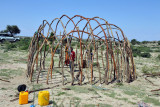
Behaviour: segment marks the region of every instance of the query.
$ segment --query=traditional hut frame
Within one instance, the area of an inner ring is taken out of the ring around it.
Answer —
[[[34,72],[36,72],[37,84],[39,80],[39,76],[43,69],[46,69],[46,59],[47,55],[51,54],[50,63],[48,68],[47,79],[46,81],[48,85],[49,76],[52,80],[53,69],[57,66],[54,66],[54,59],[57,49],[60,49],[58,67],[61,68],[62,82],[63,86],[65,82],[64,79],[64,59],[65,47],[68,47],[68,53],[70,53],[70,48],[73,44],[71,39],[77,40],[76,46],[73,47],[76,48],[76,59],[74,63],[79,66],[79,70],[80,78],[79,84],[82,85],[83,77],[83,73],[84,63],[87,63],[88,67],[86,68],[90,70],[88,70],[87,77],[92,85],[94,73],[93,66],[96,65],[99,76],[99,82],[107,84],[115,80],[122,81],[130,82],[136,79],[136,71],[133,58],[132,51],[130,47],[130,44],[127,38],[119,27],[113,24],[108,23],[105,19],[97,17],[90,18],[86,18],[80,15],[76,15],[71,18],[66,15],[62,15],[60,18],[56,18],[49,24],[45,19],[38,29],[37,32],[35,32],[29,47],[29,51],[27,69],[27,75],[30,79],[31,82],[33,77]],[[73,86],[75,77],[74,72],[74,68],[71,72],[72,84]],[[63,43],[65,39],[68,42]],[[90,50],[92,49],[92,56]],[[62,29],[59,32],[58,29]],[[102,77],[102,73],[105,75]],[[57,27],[61,25],[60,28]],[[47,31],[44,30],[47,29]]]

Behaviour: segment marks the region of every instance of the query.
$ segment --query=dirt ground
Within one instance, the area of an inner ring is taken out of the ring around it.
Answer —
[[[8,82],[0,80],[0,107],[28,107],[34,103],[36,107],[40,107],[38,104],[38,91],[34,93],[29,93],[29,104],[19,105],[18,100],[10,101],[17,98],[18,98],[18,94],[17,87],[22,84],[26,84],[29,91],[38,89],[47,88],[49,87],[51,89],[47,89],[50,93],[50,106],[56,105],[60,106],[69,107],[76,107],[74,106],[86,107],[137,107],[139,103],[145,103],[153,107],[160,107],[160,91],[152,92],[150,90],[159,89],[160,87],[160,77],[147,77],[146,81],[146,77],[142,71],[146,68],[149,69],[153,68],[151,71],[160,72],[160,62],[156,58],[159,53],[152,53],[152,58],[146,58],[138,57],[134,58],[136,66],[137,74],[137,79],[130,83],[117,83],[115,82],[109,85],[101,84],[97,81],[99,75],[95,76],[94,85],[90,85],[86,76],[82,86],[78,85],[78,83],[76,80],[74,86],[70,86],[71,78],[69,72],[69,68],[66,67],[64,70],[66,79],[65,80],[65,85],[63,86],[61,81],[62,77],[60,74],[62,68],[55,68],[53,72],[53,78],[49,80],[49,85],[46,84],[46,76],[47,72],[45,70],[41,73],[39,83],[33,82],[31,83],[26,76],[27,64],[27,51],[10,51],[6,52],[2,49],[0,49],[0,79],[8,80]],[[84,72],[87,72],[88,69],[84,69]],[[93,69],[96,70],[96,68]]]

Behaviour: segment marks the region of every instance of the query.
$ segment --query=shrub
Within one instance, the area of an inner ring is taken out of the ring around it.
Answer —
[[[25,38],[19,39],[21,40],[15,43],[17,46],[17,48],[18,46],[20,50],[27,50],[30,44],[31,40],[31,38],[27,37]]]
[[[149,41],[142,41],[142,45],[143,44],[151,43]]]
[[[140,46],[136,48],[142,52],[152,52],[152,49],[151,51],[150,47],[142,46]]]
[[[160,52],[160,48],[159,50],[154,50],[154,52]]]
[[[8,41],[4,42],[4,48],[6,52],[10,50],[13,50],[15,48],[16,49],[17,48],[21,50],[27,50],[30,44],[31,40],[31,38],[27,37],[28,38],[23,38],[19,40],[21,41],[14,42],[10,43],[12,42],[6,42]]]
[[[21,50],[27,50],[28,49],[28,45],[25,45],[18,48]]]
[[[158,60],[160,60],[160,53],[157,57]]]
[[[158,41],[158,45],[160,45],[160,41]]]
[[[147,53],[141,53],[141,57],[148,58],[152,57],[151,56],[151,54],[146,52]]]
[[[16,46],[15,43],[5,42],[4,45],[5,43],[5,48],[4,48],[6,52],[10,50],[14,50],[12,49],[17,47]]]
[[[136,47],[131,45],[131,47],[133,54],[134,57],[140,56],[141,52],[141,50],[140,50]]]
[[[8,45],[7,43],[7,47],[8,51],[10,49],[16,48],[16,45],[13,43],[9,43]]]
[[[148,58],[152,55],[148,52],[152,52],[152,51],[149,47],[145,47],[139,46],[138,47],[131,45],[131,47],[133,54],[134,57],[139,56]],[[143,53],[142,54],[142,52],[143,52]]]
[[[138,56],[136,55],[140,56],[141,52],[140,50],[135,48],[136,49],[132,49],[133,55],[134,56]]]
[[[133,53],[133,57],[137,57],[138,55],[135,53]]]

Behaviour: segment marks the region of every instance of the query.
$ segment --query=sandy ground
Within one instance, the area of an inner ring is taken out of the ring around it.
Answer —
[[[29,94],[29,104],[21,105],[20,106],[18,102],[19,100],[18,99],[14,101],[9,101],[18,98],[18,93],[17,89],[18,85],[22,84],[26,84],[29,91],[33,90],[33,88],[39,89],[49,87],[52,89],[47,89],[50,93],[50,106],[53,106],[53,101],[57,103],[57,105],[63,104],[65,107],[69,107],[71,104],[71,107],[75,107],[77,103],[80,107],[92,107],[96,106],[96,107],[100,106],[105,107],[136,107],[138,106],[138,102],[145,102],[149,105],[153,107],[157,107],[160,106],[160,96],[158,95],[153,95],[156,94],[160,94],[159,92],[151,92],[151,90],[160,88],[160,78],[158,77],[148,77],[147,79],[154,83],[154,85],[149,82],[145,79],[145,77],[142,72],[142,68],[146,65],[150,67],[156,66],[160,66],[160,62],[154,62],[154,59],[157,55],[153,53],[153,57],[148,59],[140,58],[135,58],[135,62],[137,67],[137,72],[138,78],[134,82],[128,83],[124,83],[121,85],[117,85],[117,83],[109,84],[110,85],[101,84],[100,85],[98,81],[98,74],[94,73],[97,77],[95,77],[94,85],[90,85],[87,78],[86,77],[84,82],[82,86],[79,86],[77,81],[75,81],[75,85],[73,86],[70,85],[71,79],[69,72],[68,74],[69,69],[67,68],[64,69],[65,74],[66,78],[66,82],[65,80],[66,85],[63,86],[61,80],[61,76],[59,72],[62,70],[58,68],[54,69],[52,81],[50,78],[49,83],[49,85],[46,84],[46,78],[47,72],[44,71],[40,76],[39,85],[35,82],[31,83],[25,74],[26,72],[27,65],[25,61],[26,61],[27,57],[27,52],[14,52],[11,51],[4,53],[2,49],[0,52],[1,56],[0,57],[0,72],[8,72],[10,71],[10,75],[0,75],[0,79],[2,79],[10,81],[10,82],[0,81],[0,107],[29,107],[32,103],[33,105],[33,96],[35,96],[34,103],[36,107],[40,107],[38,104],[38,91],[34,93]],[[15,72],[15,70],[16,70],[22,73],[12,74],[11,72]],[[87,73],[87,69],[83,71]],[[67,89],[69,90],[64,90]]]

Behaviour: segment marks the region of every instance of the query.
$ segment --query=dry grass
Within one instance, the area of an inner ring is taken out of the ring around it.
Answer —
[[[137,103],[140,101],[144,101],[144,102],[149,104],[150,105],[159,107],[160,103],[160,96],[156,96],[152,94],[155,94],[149,91],[153,89],[158,89],[160,84],[160,82],[159,84],[160,78],[157,77],[153,78],[152,77],[148,78],[158,86],[153,86],[150,82],[146,81],[143,75],[149,72],[149,73],[160,72],[160,61],[156,59],[158,58],[157,57],[160,53],[158,52],[152,51],[151,54],[151,58],[134,57],[137,71],[138,77],[136,81],[129,83],[115,83],[107,85],[107,86],[103,84],[100,86],[98,81],[95,85],[96,87],[100,87],[103,89],[93,87],[93,86],[89,84],[87,78],[85,79],[84,83],[88,83],[81,86],[79,86],[76,80],[75,85],[76,86],[70,86],[71,77],[70,76],[69,69],[67,68],[64,69],[65,75],[67,80],[65,81],[66,85],[64,86],[63,87],[61,82],[62,78],[60,74],[61,73],[61,69],[55,68],[53,74],[53,78],[49,85],[46,85],[46,81],[45,77],[46,77],[47,70],[42,73],[40,80],[41,80],[39,84],[34,83],[34,88],[37,89],[48,87],[52,87],[58,84],[59,86],[52,89],[47,89],[50,93],[50,99],[52,103],[51,105],[55,104],[59,105],[74,106],[76,105],[82,107],[90,107],[97,106],[101,107],[122,106],[128,106],[137,107]],[[21,83],[27,84],[27,85],[30,90],[33,89],[33,83],[29,83],[28,79],[23,78],[25,77],[24,73],[26,70],[26,64],[25,59],[27,59],[27,52],[25,51],[12,51],[4,52],[3,48],[0,45],[0,78],[10,79],[11,83],[7,83],[0,81],[0,92],[3,94],[0,94],[0,106],[5,105],[7,105],[11,107],[20,105],[16,102],[18,101],[12,102],[8,101],[11,99],[5,100],[4,95],[8,97],[13,99],[15,96],[17,92],[17,86]],[[59,57],[56,53],[55,62],[56,60],[55,65],[58,66]],[[46,66],[50,64],[50,55],[46,60]],[[94,70],[95,71],[96,71],[94,75],[97,75],[96,79],[98,79],[98,74],[96,66],[95,65]],[[29,100],[33,100],[33,94],[29,94]],[[35,100],[35,104],[39,104],[36,96]],[[71,90],[63,90],[63,88],[68,88]],[[156,49],[160,49],[158,48],[152,48],[154,47],[150,48],[153,50]],[[84,69],[84,72],[87,72],[88,69]],[[25,105],[22,107],[28,106],[31,104],[27,104],[29,105]],[[104,71],[103,73],[101,67],[101,71],[104,75]],[[38,95],[38,92],[36,92],[36,95]],[[87,75],[84,73],[85,77]],[[102,65],[102,63],[99,64]]]

